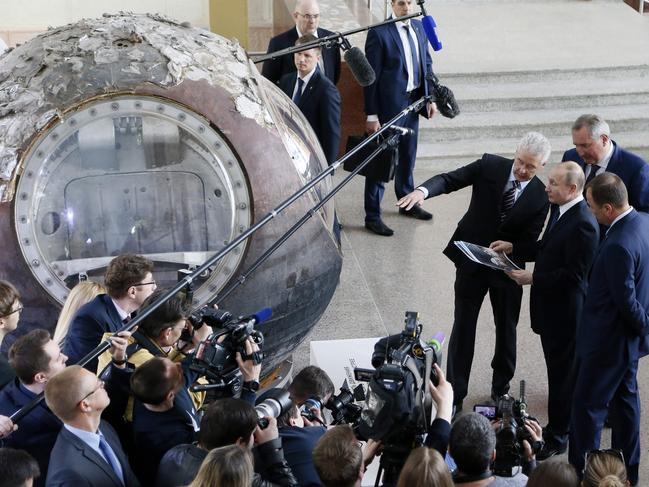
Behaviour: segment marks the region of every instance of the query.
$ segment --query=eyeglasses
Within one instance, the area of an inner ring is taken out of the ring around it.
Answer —
[[[298,15],[310,21],[319,19],[320,15],[321,14],[304,14],[298,13]]]
[[[590,451],[585,454],[585,462],[588,463],[590,458],[600,455],[609,455],[614,457],[620,460],[624,465],[624,456],[622,451],[617,449],[595,449]]]
[[[103,389],[105,385],[104,381],[100,379],[98,379],[98,383],[97,387],[83,397],[77,404],[81,403],[83,401],[95,393],[100,389]]]
[[[6,317],[10,316],[15,313],[19,313],[25,308],[21,305],[20,304],[17,308],[11,311],[7,314],[2,317]]]
[[[151,281],[142,283],[134,284],[133,283],[132,287],[137,287],[141,286],[152,285],[157,287],[155,279]]]

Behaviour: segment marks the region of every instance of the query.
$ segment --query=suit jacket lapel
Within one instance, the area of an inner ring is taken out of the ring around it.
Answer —
[[[124,487],[124,485],[117,477],[112,467],[96,451],[75,435],[63,427],[62,432],[66,437],[81,453],[87,460],[94,464],[107,474],[112,480],[116,487]]]
[[[112,300],[108,294],[103,295],[104,302],[107,308],[110,317],[112,321],[111,323],[108,323],[108,329],[113,332],[118,330],[113,328],[118,324],[118,328],[121,327],[122,319],[121,319],[117,310]]]
[[[402,43],[400,35],[398,31],[398,27],[394,23],[389,26],[389,31],[392,36],[395,43],[399,50],[402,61],[403,70],[407,73],[407,67],[405,59],[405,52]]]
[[[308,83],[304,88],[298,106],[301,108],[307,104],[314,91],[316,86],[320,79],[319,77],[323,75],[317,67],[315,71]]]
[[[619,148],[615,142],[611,141],[613,145],[613,151],[610,159],[606,169],[607,172],[612,172],[619,175],[618,167],[620,164],[619,156],[620,152]]]

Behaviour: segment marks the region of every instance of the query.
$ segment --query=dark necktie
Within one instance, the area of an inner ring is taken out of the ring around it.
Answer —
[[[516,190],[520,188],[520,183],[517,179],[511,182],[511,187],[503,193],[501,204],[501,222],[505,220],[509,213],[515,202]]]
[[[302,92],[304,84],[304,80],[298,77],[297,80],[297,89],[293,98],[293,102],[298,106],[302,95]]]
[[[410,47],[413,69],[413,84],[414,88],[418,87],[420,83],[420,65],[416,49],[415,44],[410,33],[410,29],[408,24],[403,26],[406,32],[406,36]]]
[[[585,188],[591,180],[596,176],[598,171],[601,167],[595,164],[590,166],[590,172],[585,182]]]
[[[559,218],[560,214],[559,208],[553,205],[553,206],[550,217],[547,227],[546,234],[550,233],[555,225]]]
[[[116,455],[108,443],[105,439],[103,435],[100,434],[100,441],[99,446],[101,451],[107,462],[111,467],[122,484],[124,484],[123,471],[118,459]]]

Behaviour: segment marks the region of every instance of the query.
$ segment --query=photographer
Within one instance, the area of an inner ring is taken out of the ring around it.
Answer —
[[[259,428],[257,413],[249,403],[235,398],[228,398],[215,401],[209,405],[202,419],[200,431],[198,435],[198,444],[185,444],[176,446],[167,452],[161,460],[155,486],[160,487],[177,487],[189,484],[196,476],[209,451],[215,448],[234,444],[250,449],[255,445],[256,470],[266,472],[264,476],[254,474],[252,487],[271,487],[276,485],[290,487],[299,485],[284,458],[281,439],[279,437],[275,418],[267,418],[269,425],[264,429]]]
[[[153,485],[160,461],[165,453],[174,446],[195,441],[199,426],[200,418],[188,394],[181,392],[185,387],[186,379],[182,365],[162,357],[154,357],[143,364],[134,371],[130,380],[131,390],[135,398],[133,414],[133,440],[134,446],[131,458],[132,467],[143,485]]]
[[[454,423],[451,430],[449,447],[450,453],[457,465],[457,470],[454,476],[455,483],[468,487],[478,487],[487,486],[494,487],[513,486],[525,486],[527,482],[527,476],[520,471],[511,477],[502,477],[493,475],[490,466],[496,458],[496,434],[493,427],[499,428],[498,424],[492,425],[487,418],[477,413],[469,413],[461,416]],[[523,472],[530,473],[534,466],[535,460],[531,447],[528,442],[523,440],[526,463],[523,467]],[[535,441],[540,441],[542,437],[542,428],[534,421],[525,420],[525,427]]]
[[[324,370],[316,366],[307,366],[300,371],[294,378],[288,389],[291,399],[298,407],[303,406],[315,416],[316,421],[305,419],[305,426],[310,426],[325,425],[321,413],[321,408],[328,401],[335,391],[334,384]]]

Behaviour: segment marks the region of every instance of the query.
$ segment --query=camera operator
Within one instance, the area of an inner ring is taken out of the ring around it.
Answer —
[[[496,434],[494,429],[499,427],[497,421],[493,426],[488,419],[477,413],[468,413],[459,417],[453,424],[450,437],[449,450],[457,466],[457,470],[454,476],[455,483],[467,487],[478,487],[487,486],[491,487],[518,486],[525,486],[528,478],[525,474],[529,474],[535,465],[535,459],[531,446],[527,440],[523,441],[526,462],[521,470],[526,473],[519,472],[511,477],[502,477],[493,475],[490,467],[496,457]],[[525,420],[525,426],[534,441],[540,441],[542,437],[542,429],[536,421]]]
[[[195,441],[200,422],[200,418],[188,394],[182,394],[186,381],[182,365],[163,357],[154,357],[143,364],[134,371],[130,380],[131,390],[135,398],[133,413],[133,448],[131,462],[134,470],[143,485],[153,485],[160,461],[165,453],[174,446]]]
[[[300,371],[294,378],[288,389],[292,401],[299,406],[304,406],[307,412],[311,412],[316,419],[312,420],[305,418],[304,422],[306,426],[310,426],[325,425],[321,412],[322,407],[329,399],[335,391],[334,385],[330,378],[324,370],[316,366],[307,366]]]
[[[228,398],[215,401],[209,405],[202,419],[197,444],[186,444],[175,446],[164,455],[159,466],[156,487],[177,487],[189,484],[196,476],[202,463],[210,450],[223,446],[235,444],[251,450],[255,444],[255,470],[265,472],[264,477],[256,473],[253,478],[252,487],[271,487],[276,485],[290,487],[298,485],[297,481],[285,460],[275,418],[267,418],[268,426],[264,429],[259,428],[257,413],[249,403],[235,398]]]
[[[59,345],[52,339],[48,331],[41,329],[35,329],[16,340],[9,351],[9,361],[17,377],[0,392],[0,414],[9,416],[28,404],[39,394],[43,392],[48,381],[66,367],[67,356],[61,352]],[[35,480],[34,486],[44,485],[50,454],[62,425],[61,421],[56,417],[43,401],[19,422],[21,426],[3,440],[3,445],[25,450],[35,458],[43,475]],[[123,353],[126,347],[126,338],[117,337],[114,341],[109,353],[116,354]],[[118,380],[118,376],[113,374],[114,380]]]
[[[326,433],[326,427],[318,425],[316,426],[307,426],[299,408],[295,404],[284,414],[277,418],[278,429],[284,449],[284,453],[287,461],[299,483],[300,486],[320,486],[322,485],[313,464],[312,452],[319,439]]]

